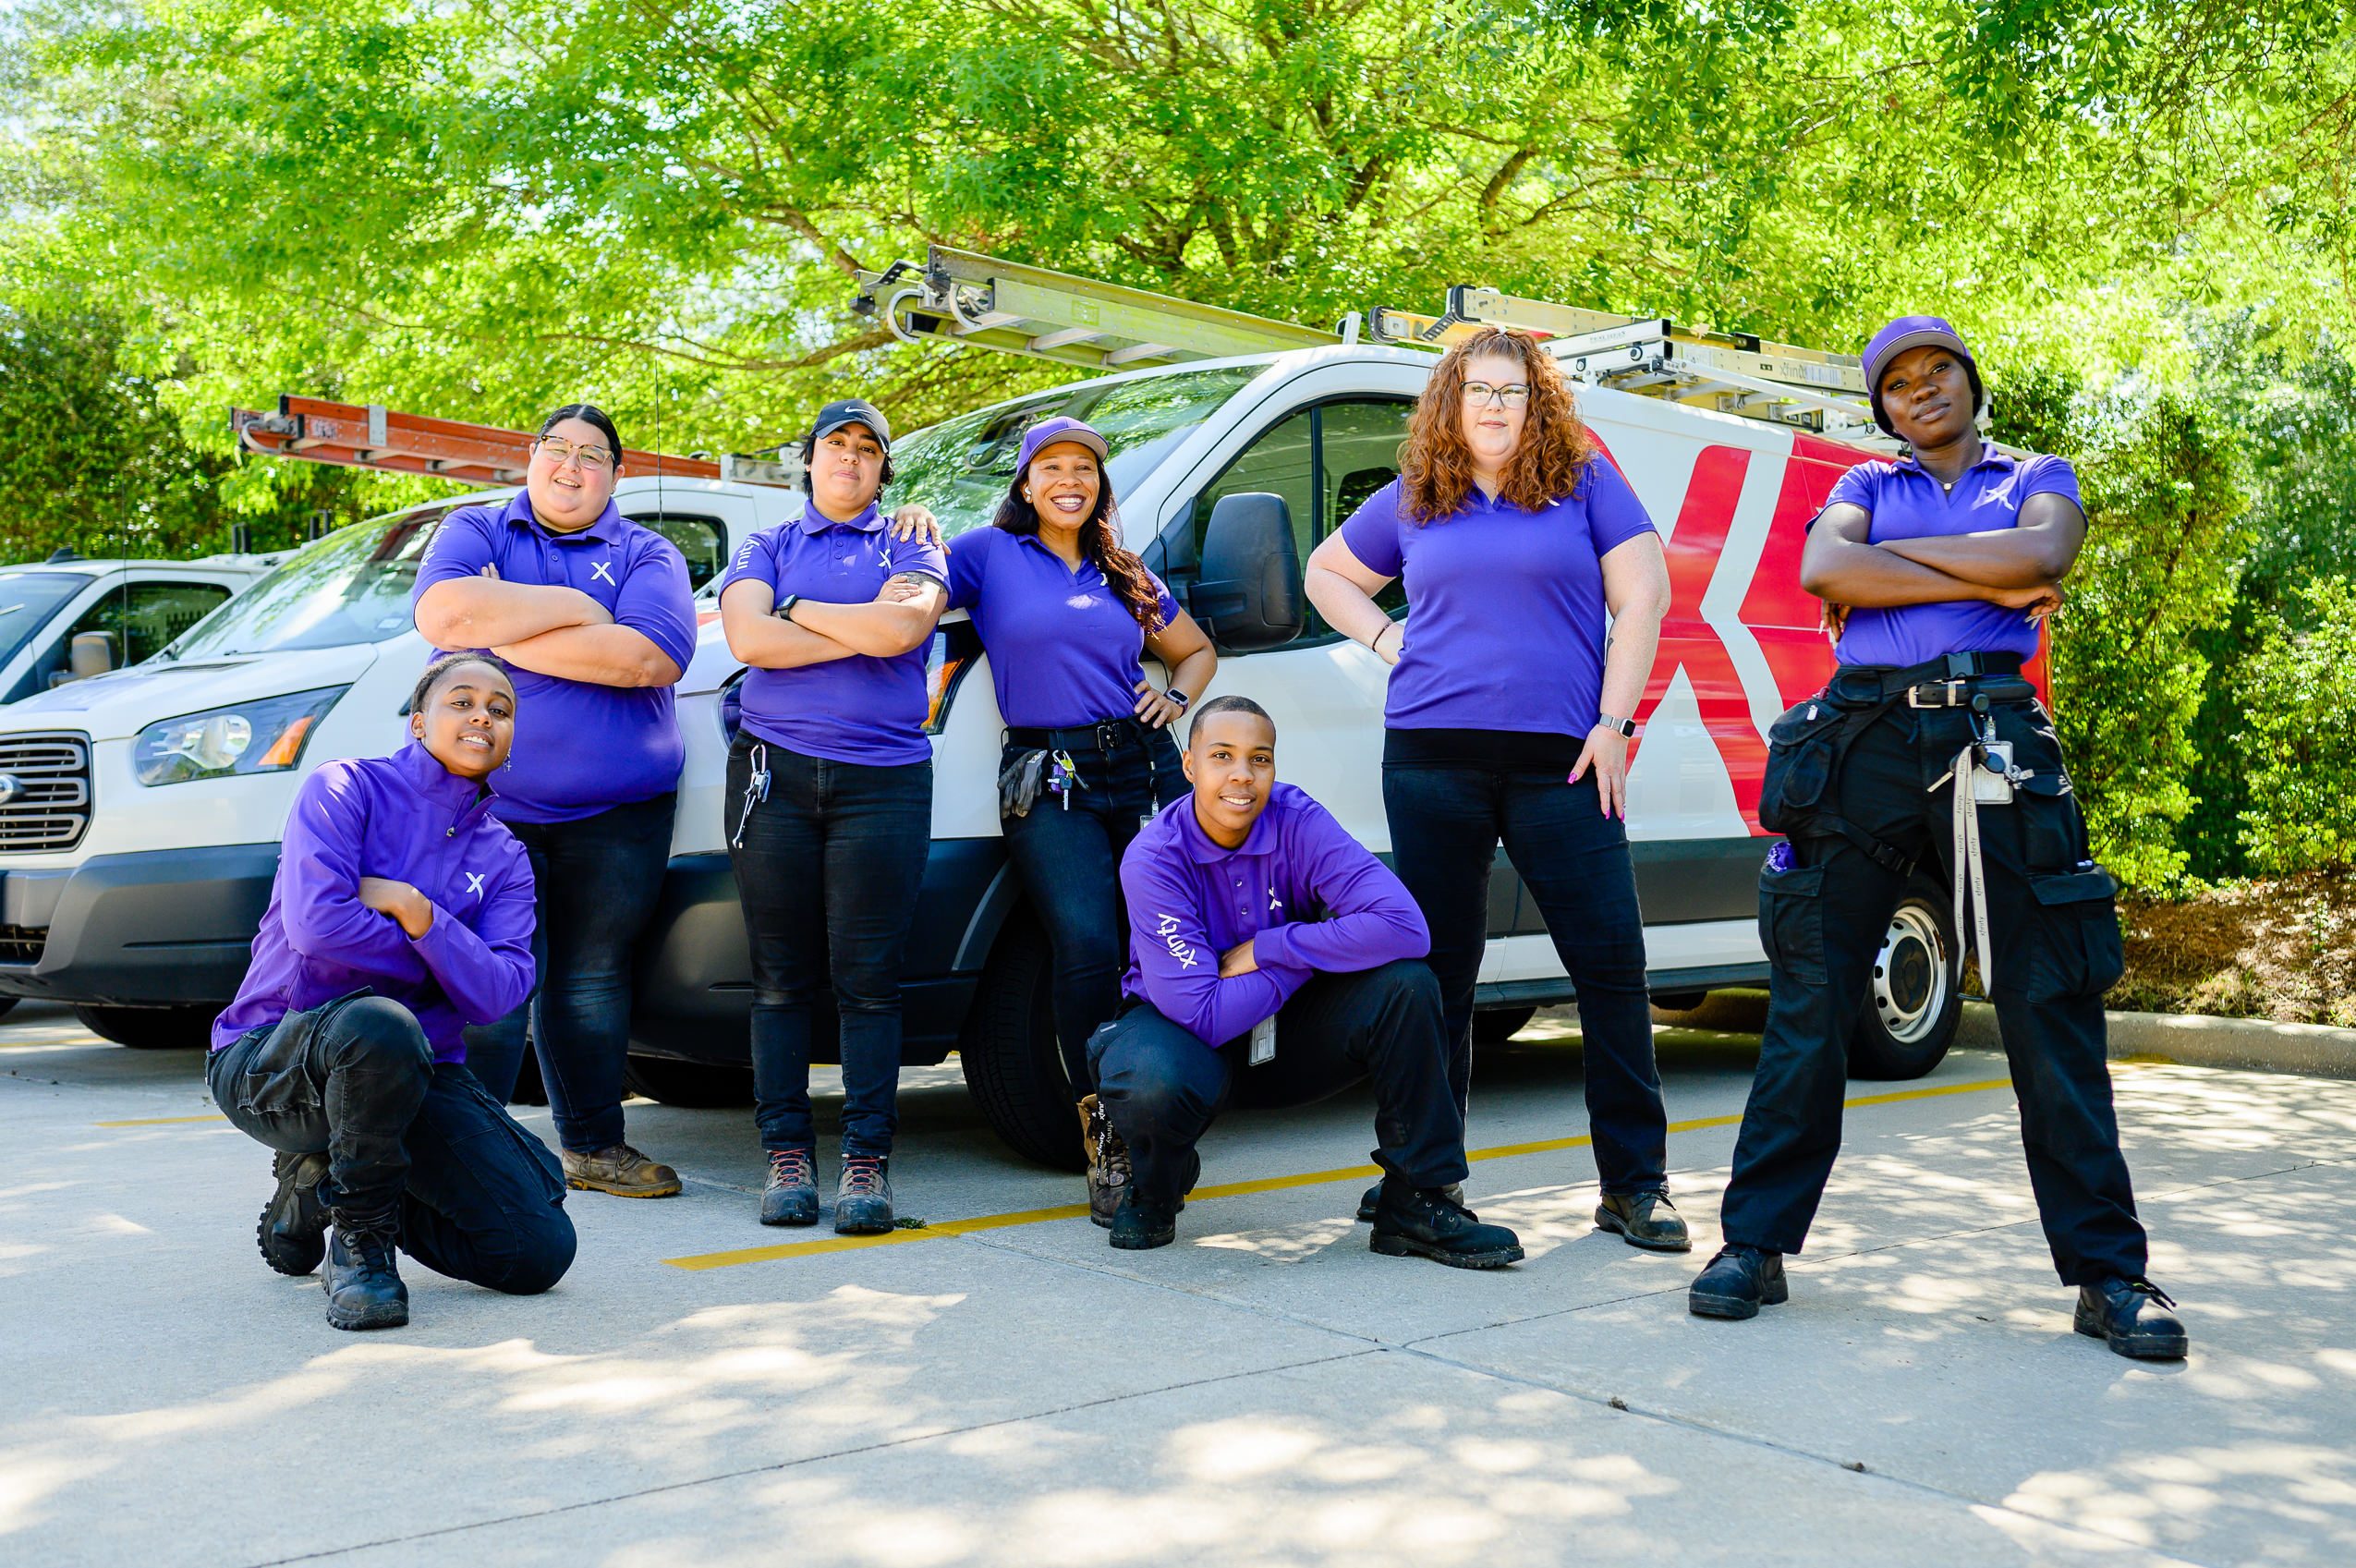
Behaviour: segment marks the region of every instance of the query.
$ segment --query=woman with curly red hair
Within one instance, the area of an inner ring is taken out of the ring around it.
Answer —
[[[986,650],[1007,737],[1002,761],[1001,817],[1009,857],[1051,941],[1055,1029],[1087,1148],[1092,1219],[1110,1226],[1127,1183],[1128,1161],[1093,1094],[1086,1047],[1091,1034],[1116,1013],[1126,958],[1119,870],[1123,852],[1159,808],[1189,794],[1176,749],[1166,729],[1210,683],[1218,660],[1208,638],[1122,541],[1102,434],[1078,419],[1059,415],[1028,429],[994,527],[966,531],[948,546],[950,607],[967,609]],[[1168,688],[1157,691],[1141,672],[1146,654],[1170,670]]]
[[[1370,498],[1310,556],[1306,589],[1328,622],[1391,663],[1382,785],[1397,870],[1427,917],[1451,1043],[1451,1083],[1462,1107],[1468,1101],[1473,1003],[1487,935],[1488,874],[1499,841],[1536,903],[1578,994],[1593,1142],[1604,1196],[1596,1223],[1646,1249],[1685,1251],[1691,1243],[1665,1189],[1666,1123],[1652,1045],[1643,927],[1623,821],[1628,744],[1670,594],[1663,549],[1645,508],[1583,425],[1561,371],[1526,332],[1485,327],[1451,349],[1433,371],[1403,447],[1400,478]],[[1403,578],[1411,614],[1394,622],[1372,596]]]

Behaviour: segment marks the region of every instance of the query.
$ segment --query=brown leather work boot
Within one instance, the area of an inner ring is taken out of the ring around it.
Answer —
[[[599,1191],[627,1197],[657,1197],[676,1195],[683,1189],[674,1168],[653,1161],[625,1143],[589,1153],[564,1150],[560,1158],[568,1187]]]
[[[1078,1107],[1087,1163],[1087,1177],[1091,1220],[1097,1226],[1111,1228],[1132,1177],[1129,1154],[1095,1094],[1080,1101]]]

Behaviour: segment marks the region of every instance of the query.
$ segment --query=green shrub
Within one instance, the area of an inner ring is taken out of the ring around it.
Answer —
[[[2347,699],[2348,671],[2356,668],[2356,584],[2338,577],[2318,577],[2294,590],[2296,616],[2278,618],[2257,653],[2244,663],[2238,685],[2248,725],[2245,736],[2248,801],[2242,815],[2242,842],[2253,866],[2265,872],[2287,873],[2356,861],[2356,711]]]

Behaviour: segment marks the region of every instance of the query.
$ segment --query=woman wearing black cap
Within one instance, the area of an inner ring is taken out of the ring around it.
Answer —
[[[1002,760],[1001,808],[1009,857],[1049,934],[1054,956],[1054,1020],[1068,1083],[1079,1106],[1093,1219],[1111,1226],[1128,1179],[1128,1159],[1094,1094],[1086,1055],[1088,1037],[1115,1014],[1126,956],[1119,871],[1122,854],[1153,813],[1189,791],[1167,728],[1210,683],[1218,661],[1208,638],[1122,541],[1102,435],[1081,420],[1059,415],[1029,428],[993,528],[968,530],[948,547],[952,607],[968,609],[987,652],[1007,739]],[[1166,690],[1156,690],[1141,673],[1141,655],[1149,654],[1172,672]]]
[[[834,1228],[844,1234],[886,1232],[894,1222],[889,1173],[901,1048],[900,968],[929,847],[932,780],[923,652],[944,605],[947,565],[937,539],[894,540],[875,503],[891,476],[889,422],[863,400],[828,404],[803,442],[807,501],[800,517],[754,535],[739,550],[720,590],[723,629],[732,652],[750,667],[742,687],[742,724],[728,762],[728,829],[753,963],[752,1048],[759,1127],[771,1162],[759,1216],[764,1224],[811,1225],[819,1220],[814,1128],[808,1088],[813,1002],[830,980],[838,1014],[844,1103]]]
[[[1825,601],[1840,664],[1829,686],[1776,723],[1759,818],[1789,836],[1761,873],[1761,937],[1771,964],[1771,1009],[1721,1210],[1725,1246],[1692,1285],[1688,1304],[1695,1314],[1742,1319],[1787,1298],[1781,1255],[1800,1250],[1838,1151],[1849,1039],[1868,977],[1913,864],[1939,864],[1954,881],[1959,940],[1969,930],[2012,1067],[2032,1185],[2053,1259],[2064,1282],[2080,1287],[2074,1327],[2125,1356],[2180,1358],[2188,1340],[2166,1296],[2145,1279],[2146,1244],[2119,1143],[2107,1064],[2103,996],[2123,970],[2113,878],[2095,862],[2052,723],[2020,672],[2083,544],[2086,526],[2073,470],[2059,457],[1998,452],[1978,435],[1986,387],[1962,339],[1945,320],[1912,316],[1890,322],[1866,347],[1865,378],[1877,423],[1912,448],[1904,459],[1861,463],[1839,480],[1814,525],[1801,565],[1802,586]]]

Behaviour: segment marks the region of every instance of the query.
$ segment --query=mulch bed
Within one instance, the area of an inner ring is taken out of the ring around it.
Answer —
[[[2127,960],[2126,975],[2107,999],[2107,1007],[2126,1010],[2196,1014],[2356,1027],[2356,871],[2338,869],[2289,877],[2228,883],[2179,900],[2127,895],[2119,902]]]

